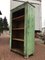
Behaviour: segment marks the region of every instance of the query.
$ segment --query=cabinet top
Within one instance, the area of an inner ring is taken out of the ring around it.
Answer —
[[[19,8],[24,8],[24,6],[26,6],[28,4],[33,7],[35,8],[35,5],[34,7],[33,3],[28,2],[24,2],[24,3],[18,6],[11,10],[12,11],[18,8],[21,9]]]

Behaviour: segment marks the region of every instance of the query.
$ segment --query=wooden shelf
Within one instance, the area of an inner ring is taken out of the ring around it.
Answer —
[[[12,50],[18,53],[23,54],[24,54],[24,16],[25,18],[24,10],[25,12],[24,8],[20,10],[13,13],[12,14]]]
[[[21,41],[25,41],[23,39],[13,38],[13,40]]]
[[[11,50],[15,52],[19,53],[23,55],[25,53],[21,51],[23,50],[18,49],[14,48],[16,49],[12,48]]]
[[[14,18],[13,19],[13,20],[23,18],[25,16],[24,15]]]
[[[24,30],[24,28],[13,28],[13,30]]]

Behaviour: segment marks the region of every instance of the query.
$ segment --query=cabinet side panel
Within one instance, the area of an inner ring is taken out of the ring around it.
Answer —
[[[34,15],[35,17],[34,12],[34,7],[33,7],[29,4],[27,4],[25,8],[25,30],[24,34],[25,36],[25,40],[24,38],[25,42],[24,46],[25,48],[24,47],[25,51],[24,49],[25,53],[27,56],[33,54],[34,52],[34,32],[35,26],[34,28],[35,24],[35,22],[34,24],[35,20],[34,17],[35,19]]]
[[[35,28],[34,25],[35,27],[34,23],[35,25],[34,21],[35,23],[34,15],[35,17],[34,12],[34,7],[33,7],[29,5],[28,6],[28,13],[27,26],[27,55],[30,55],[34,53],[34,30]]]

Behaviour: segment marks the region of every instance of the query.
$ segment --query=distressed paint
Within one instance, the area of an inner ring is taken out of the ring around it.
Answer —
[[[34,28],[35,30],[34,24],[35,20],[33,19],[35,18],[34,15],[34,7],[33,7],[29,4],[27,3],[25,6],[25,22],[24,26],[25,24],[24,35],[24,54],[27,56],[34,53]]]
[[[33,54],[34,52],[34,28],[35,30],[34,25],[34,21],[35,23],[34,16],[34,8],[32,6],[28,5],[28,14],[27,27],[27,55]]]
[[[34,10],[34,6],[31,5],[27,2],[23,4],[12,10],[11,11],[11,17],[12,17],[12,13],[17,11],[23,8],[25,8],[25,12],[24,25],[24,55],[28,57],[30,55],[34,53],[34,28],[35,30],[34,24],[35,20],[34,17],[35,19],[34,15],[35,17],[34,13],[35,15]],[[11,25],[10,32],[10,49],[12,45],[12,18],[11,19],[10,25],[11,23],[10,27]]]

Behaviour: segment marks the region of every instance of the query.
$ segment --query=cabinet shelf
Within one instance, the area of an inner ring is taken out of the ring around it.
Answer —
[[[13,20],[23,18],[25,16],[24,15],[14,18],[13,19]]]
[[[13,38],[13,40],[22,41],[23,43],[24,40],[23,39]]]
[[[11,50],[13,51],[21,54],[24,55],[24,52],[21,51],[23,50],[17,49],[12,48]]]
[[[13,28],[13,30],[24,30],[24,28]]]

